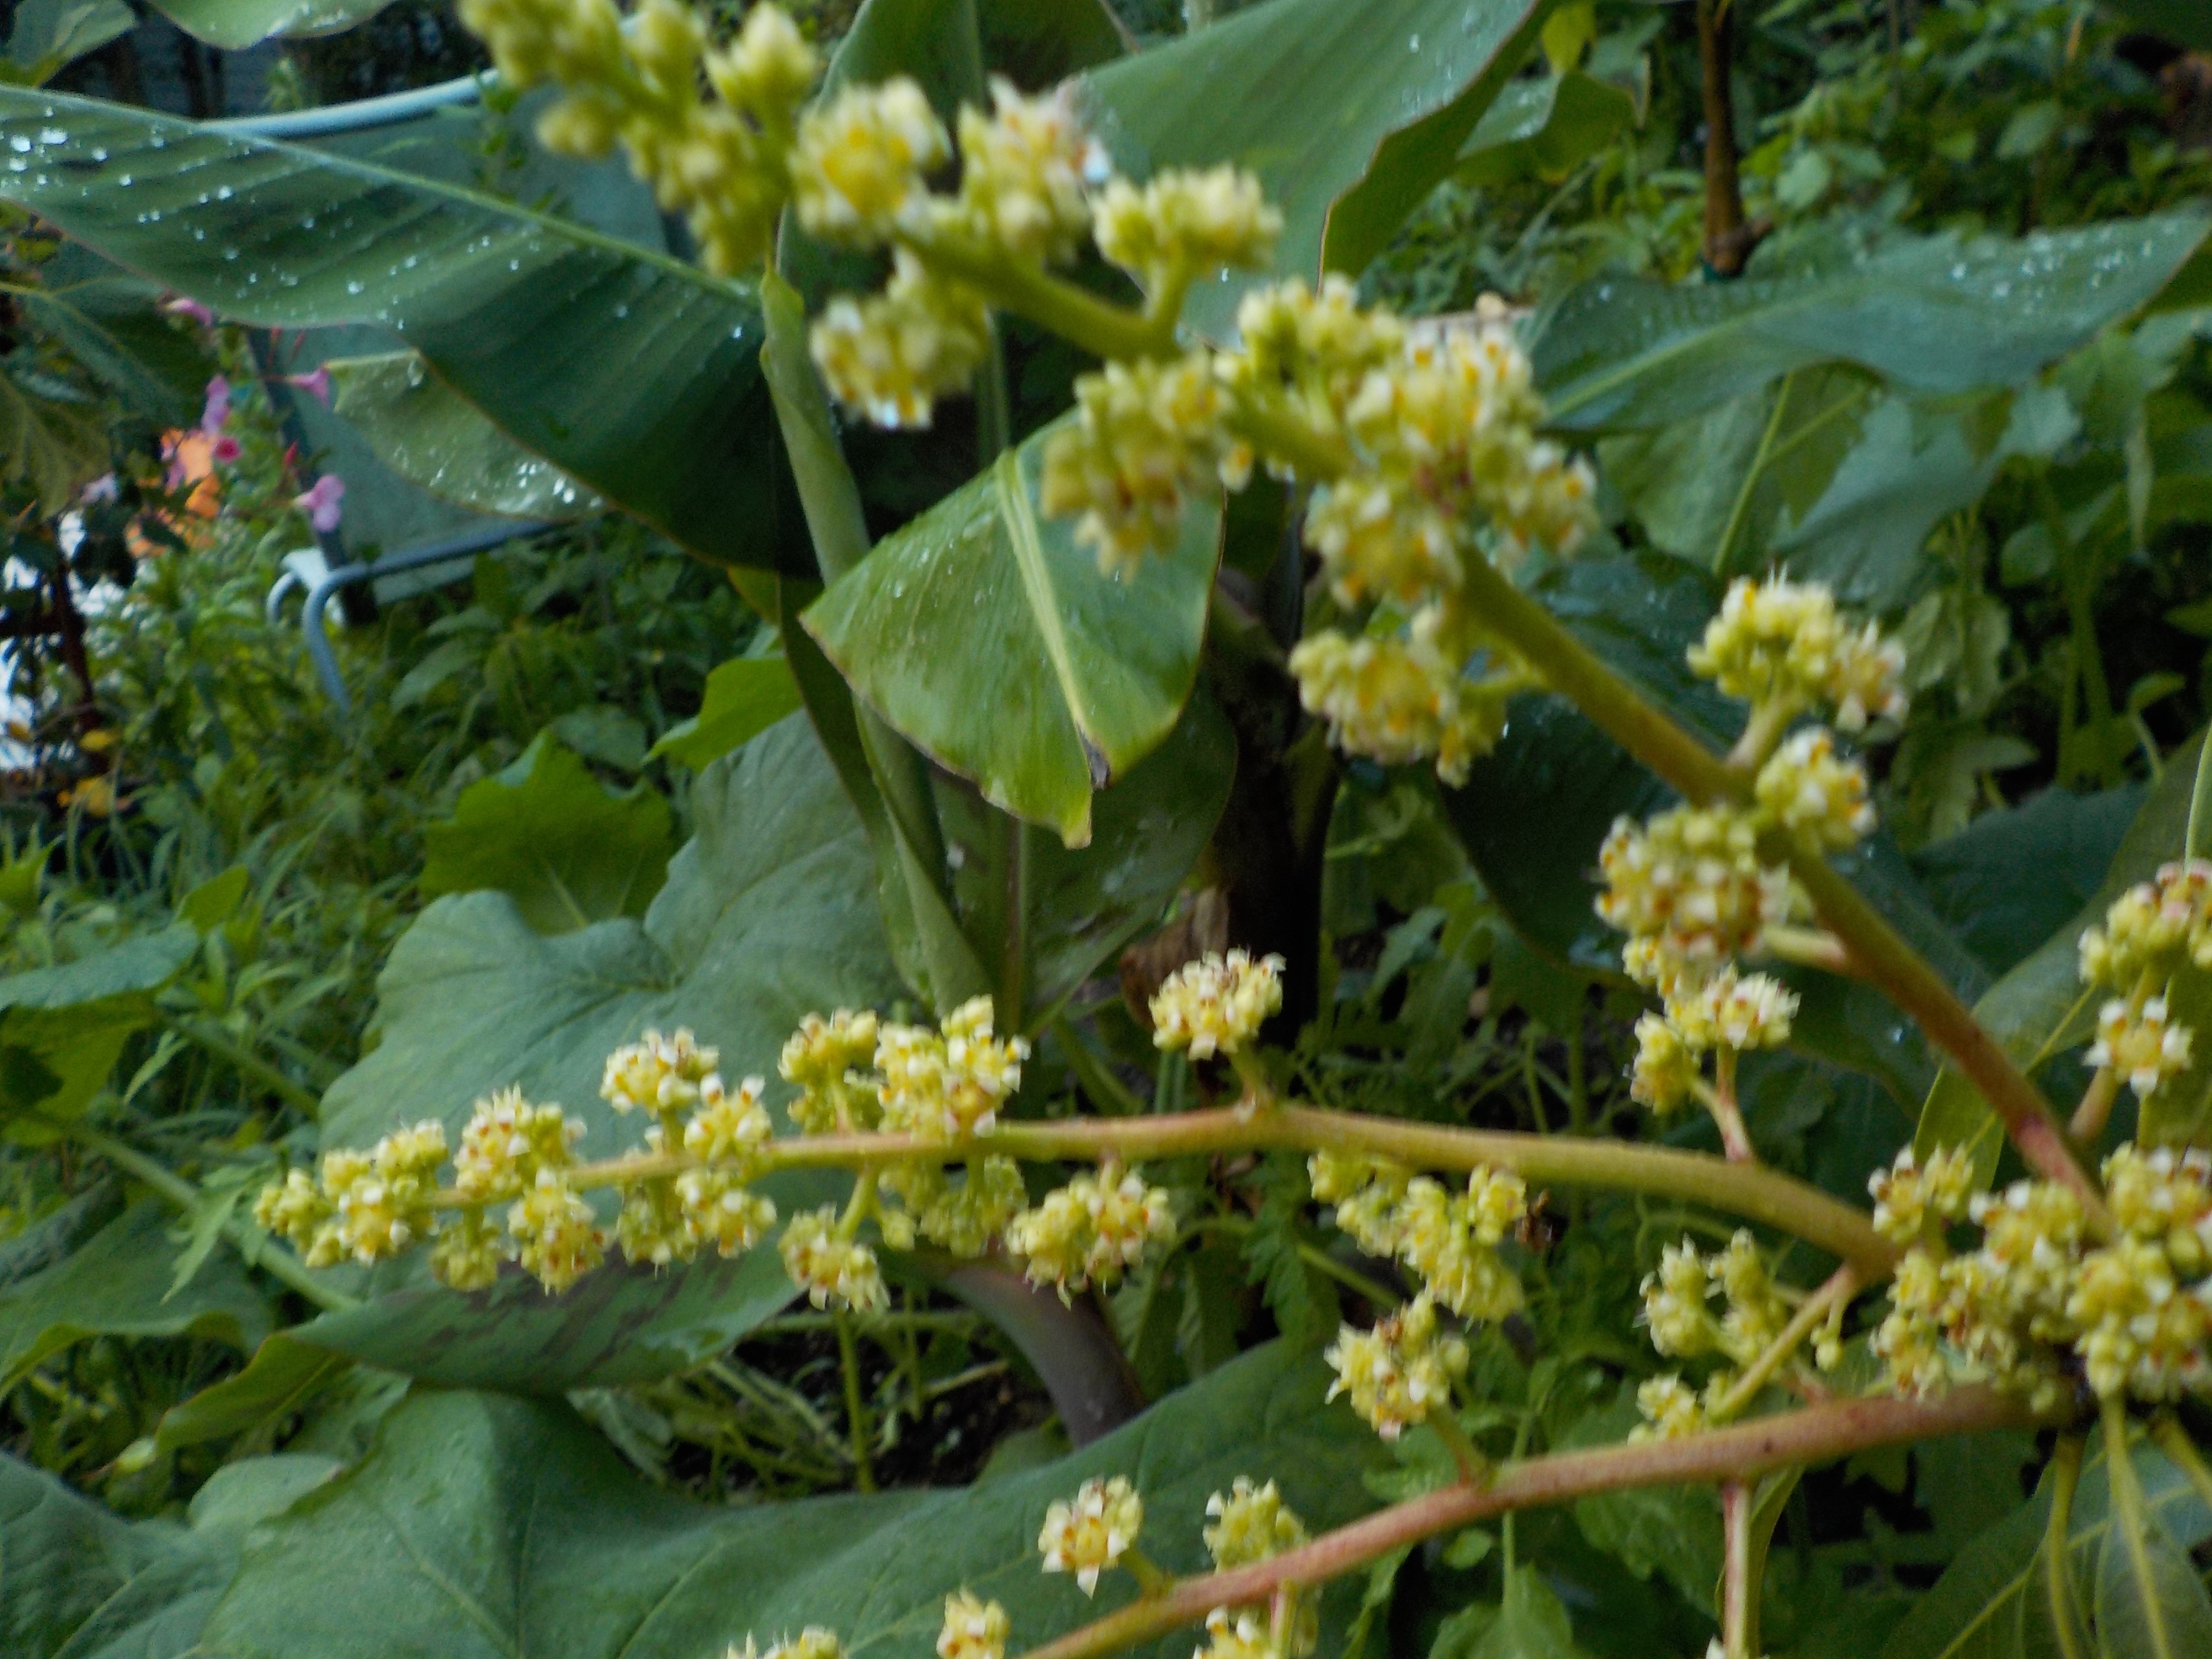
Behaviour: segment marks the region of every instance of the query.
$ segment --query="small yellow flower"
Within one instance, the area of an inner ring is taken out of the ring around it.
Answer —
[[[957,210],[958,221],[969,234],[1026,259],[1058,262],[1072,257],[1091,218],[1085,187],[1103,179],[1109,167],[1103,151],[1085,132],[1075,110],[1072,82],[1043,97],[1026,98],[1005,77],[991,78],[992,112],[988,117],[972,106],[961,109],[957,125],[963,168]]]
[[[1218,1607],[1209,1611],[1206,1622],[1208,1642],[1194,1651],[1194,1659],[1284,1659],[1274,1645],[1270,1623],[1261,1609]]]
[[[1638,938],[1662,938],[1670,956],[1686,963],[1710,963],[1757,951],[1767,926],[1790,921],[1797,905],[1785,871],[1761,865],[1756,850],[1757,826],[1748,815],[1730,811],[1684,806],[1659,814],[1641,826],[1625,817],[1617,821],[1599,854],[1607,887],[1596,903],[1600,915],[1613,926]]]
[[[727,1650],[724,1659],[843,1659],[844,1650],[836,1632],[825,1627],[809,1626],[798,1636],[781,1638],[763,1650],[758,1650],[750,1636],[741,1650],[733,1644]]]
[[[1202,1537],[1218,1570],[1226,1570],[1261,1561],[1306,1543],[1310,1536],[1301,1519],[1284,1504],[1275,1480],[1256,1486],[1249,1477],[1238,1475],[1227,1495],[1217,1492],[1209,1498],[1206,1511],[1213,1522],[1204,1528]]]
[[[495,1281],[501,1263],[510,1253],[497,1228],[491,1224],[480,1209],[468,1209],[445,1219],[437,1231],[430,1252],[430,1265],[434,1276],[447,1287],[462,1292],[488,1288]]]
[[[638,1042],[617,1048],[606,1060],[599,1094],[620,1114],[636,1109],[653,1113],[688,1111],[701,1100],[702,1085],[714,1074],[720,1054],[714,1048],[700,1046],[689,1029],[680,1029],[669,1037],[649,1029]]]
[[[1783,826],[1811,848],[1836,851],[1848,850],[1873,832],[1876,815],[1868,799],[1868,781],[1863,766],[1837,757],[1832,736],[1825,730],[1814,727],[1790,737],[1764,764],[1755,782],[1758,802]]]
[[[1403,635],[1364,634],[1354,638],[1329,629],[1313,633],[1293,647],[1289,664],[1306,709],[1328,721],[1330,743],[1342,752],[1365,757],[1387,764],[1407,764],[1433,758],[1439,780],[1454,787],[1465,782],[1473,762],[1491,751],[1503,732],[1507,700],[1521,682],[1510,672],[1481,679],[1467,678],[1437,641],[1443,625],[1441,608],[1432,606],[1418,612]]]
[[[747,1190],[737,1172],[720,1168],[688,1170],[677,1177],[673,1185],[688,1226],[701,1242],[711,1242],[724,1258],[738,1255],[755,1246],[776,1220],[776,1208],[770,1199]]]
[[[842,1237],[836,1207],[827,1206],[794,1215],[787,1224],[780,1247],[786,1272],[817,1309],[835,1305],[862,1312],[878,1312],[888,1305],[888,1295],[875,1253],[866,1244]]]
[[[1206,170],[1167,169],[1140,187],[1121,177],[1109,180],[1095,203],[1093,228],[1099,252],[1109,261],[1133,273],[1149,294],[1158,294],[1177,281],[1208,276],[1224,267],[1264,269],[1284,224],[1280,212],[1267,204],[1257,177],[1228,165]]]
[[[1399,1207],[1412,1178],[1412,1171],[1386,1160],[1374,1160],[1347,1154],[1319,1152],[1309,1158],[1309,1173],[1315,1198],[1322,1202],[1335,1204],[1334,1218],[1339,1227],[1366,1252],[1379,1256],[1395,1256],[1400,1249],[1402,1230]]]
[[[1669,1115],[1691,1101],[1704,1077],[1698,1051],[1690,1047],[1674,1024],[1657,1013],[1644,1013],[1633,1028],[1638,1046],[1631,1079],[1631,1097],[1661,1116]]]
[[[1143,1500],[1126,1477],[1086,1480],[1073,1499],[1050,1504],[1037,1542],[1045,1573],[1072,1572],[1086,1596],[1092,1594],[1103,1571],[1116,1565],[1139,1534],[1144,1517]]]
[[[2118,999],[2108,1000],[2100,1012],[2096,1041],[2087,1054],[2087,1064],[2099,1068],[2110,1067],[2121,1073],[2139,1097],[2148,1097],[2162,1082],[2191,1068],[2194,1034],[2187,1027],[2171,1023],[2167,1003],[2162,996],[2145,1000],[2138,1009]]]
[[[1018,1090],[1030,1046],[1024,1038],[995,1036],[992,998],[979,995],[946,1016],[939,1032],[916,1026],[889,1025],[882,1027],[874,1058],[878,1074],[883,1129],[945,1142],[993,1131],[1000,1108]]]
[[[1146,1186],[1136,1175],[1109,1164],[1095,1176],[1081,1175],[1048,1194],[1042,1203],[1015,1216],[1005,1231],[1009,1249],[1024,1258],[1027,1275],[1033,1284],[1054,1285],[1064,1301],[1095,1282],[1110,1289],[1128,1268],[1139,1261],[1148,1243],[1171,1237],[1175,1224],[1169,1196],[1164,1188]]]
[[[463,1198],[476,1201],[507,1200],[520,1195],[543,1170],[562,1170],[574,1163],[574,1146],[585,1132],[582,1123],[568,1118],[558,1105],[537,1106],[525,1100],[519,1088],[507,1088],[477,1101],[454,1158],[457,1191]]]
[[[1646,1379],[1638,1388],[1636,1401],[1645,1424],[1632,1431],[1631,1440],[1684,1438],[1700,1431],[1706,1425],[1705,1414],[1696,1391],[1686,1385],[1676,1373]]]
[[[1178,544],[1188,501],[1217,474],[1235,446],[1220,423],[1227,405],[1206,355],[1195,352],[1166,362],[1146,359],[1107,364],[1103,371],[1077,378],[1078,421],[1054,431],[1046,444],[1039,502],[1048,515],[1076,517],[1075,538],[1095,550],[1103,571],[1133,574],[1147,553],[1168,551]]]
[[[1405,1428],[1425,1421],[1432,1409],[1450,1409],[1452,1380],[1465,1373],[1468,1357],[1465,1342],[1457,1336],[1440,1333],[1434,1298],[1425,1291],[1364,1333],[1346,1325],[1324,1357],[1338,1373],[1327,1397],[1347,1395],[1355,1411],[1386,1440],[1395,1440]]]
[[[884,1172],[884,1185],[902,1197],[922,1237],[961,1257],[973,1258],[989,1248],[1027,1204],[1027,1194],[1018,1165],[1010,1158],[994,1157],[969,1162],[957,1181],[936,1164],[917,1164],[896,1166]]]
[[[516,1260],[551,1292],[563,1291],[604,1261],[605,1241],[589,1203],[568,1184],[565,1176],[550,1167],[540,1167],[532,1183],[507,1212],[507,1228],[517,1243]]]
[[[1525,1187],[1517,1176],[1477,1168],[1465,1194],[1448,1194],[1439,1183],[1425,1176],[1415,1178],[1407,1186],[1395,1218],[1398,1255],[1422,1278],[1427,1292],[1466,1320],[1494,1322],[1518,1311],[1526,1302],[1519,1280],[1498,1257],[1494,1248],[1527,1211]]]
[[[1187,1051],[1197,1060],[1237,1053],[1249,1045],[1264,1021],[1281,1008],[1283,957],[1274,954],[1255,959],[1247,951],[1237,948],[1225,954],[1209,953],[1177,969],[1164,982],[1149,1003],[1156,1048]]]
[[[882,293],[857,300],[847,295],[834,299],[810,332],[811,352],[833,395],[876,426],[894,429],[922,428],[930,426],[937,398],[966,390],[990,351],[990,320],[985,303],[969,290],[930,272],[903,247],[895,252],[892,279]]]
[[[1742,1051],[1776,1047],[1787,1041],[1799,999],[1773,977],[1762,974],[1739,974],[1733,966],[1724,966],[1691,986],[1679,982],[1668,1004],[1668,1017],[1689,1047],[1699,1052],[1722,1048]]]
[[[1928,1232],[1966,1218],[1974,1191],[1972,1159],[1960,1149],[1940,1147],[1931,1153],[1924,1169],[1918,1165],[1913,1149],[1908,1146],[1898,1152],[1891,1170],[1877,1170],[1869,1180],[1869,1195],[1875,1200],[1872,1221],[1877,1231],[1893,1243],[1908,1245],[1922,1239]]]
[[[866,246],[881,246],[927,201],[924,174],[950,158],[950,140],[919,84],[901,76],[878,86],[848,88],[801,117],[790,160],[794,204],[805,229],[826,240]]]
[[[1823,702],[1833,709],[1838,728],[1857,732],[1873,718],[1901,719],[1905,712],[1902,649],[1882,640],[1872,624],[1855,633],[1838,617],[1832,592],[1820,585],[1794,583],[1778,574],[1761,583],[1744,577],[1733,583],[1700,643],[1688,651],[1690,666],[1731,696],[1745,699],[1778,720]]]
[[[1007,1613],[997,1601],[983,1601],[964,1588],[945,1597],[943,1622],[935,1646],[939,1659],[1004,1659],[1011,1627]]]
[[[830,1133],[842,1128],[874,1127],[877,1102],[873,1080],[862,1075],[861,1069],[871,1064],[878,1044],[879,1024],[874,1012],[839,1009],[828,1019],[810,1012],[781,1051],[779,1075],[802,1089],[802,1096],[787,1108],[793,1124],[806,1133]]]
[[[253,1212],[258,1225],[286,1240],[305,1256],[319,1259],[313,1265],[326,1265],[339,1259],[333,1207],[308,1172],[296,1168],[265,1185],[257,1197]]]

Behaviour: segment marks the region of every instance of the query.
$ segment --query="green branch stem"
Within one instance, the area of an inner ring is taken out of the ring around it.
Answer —
[[[989,1134],[952,1142],[870,1132],[799,1136],[770,1142],[732,1164],[758,1172],[794,1168],[877,1169],[897,1162],[962,1163],[988,1153],[1033,1163],[1117,1161],[1127,1163],[1261,1151],[1337,1152],[1390,1159],[1419,1170],[1471,1170],[1479,1167],[1510,1170],[1529,1182],[1624,1191],[1699,1204],[1784,1231],[1854,1265],[1871,1284],[1887,1279],[1900,1253],[1875,1231],[1866,1214],[1795,1177],[1757,1164],[1733,1164],[1705,1153],[1615,1140],[1475,1130],[1360,1115],[1286,1103],[1259,1112],[1225,1108],[1136,1118],[1091,1118],[1001,1123]],[[573,1167],[569,1184],[585,1191],[680,1174],[704,1161],[684,1153],[633,1154]],[[432,1208],[462,1208],[467,1200],[448,1189],[430,1200]]]
[[[933,228],[901,234],[901,241],[929,267],[978,291],[991,303],[1020,316],[1107,361],[1175,356],[1175,316],[1160,318],[1104,300],[1077,284],[966,237]]]
[[[223,1221],[222,1235],[249,1265],[260,1268],[325,1311],[339,1311],[359,1306],[358,1300],[323,1284],[289,1249],[254,1224],[234,1215]],[[114,1137],[80,1121],[64,1121],[40,1116],[40,1122],[111,1163],[177,1209],[189,1213],[201,1200],[200,1188],[147,1154]]]
[[[1745,1370],[1709,1414],[1710,1421],[1724,1422],[1740,1414],[1797,1351],[1810,1334],[1839,1305],[1847,1304],[1862,1285],[1858,1270],[1846,1262],[1801,1304],[1781,1334]]]
[[[1895,1398],[1853,1399],[1816,1406],[1682,1438],[1632,1443],[1553,1454],[1505,1464],[1486,1482],[1463,1482],[1389,1507],[1264,1562],[1180,1580],[1164,1595],[1139,1601],[1029,1652],[1024,1659],[1097,1659],[1200,1622],[1212,1608],[1265,1603],[1284,1583],[1312,1587],[1349,1573],[1392,1552],[1486,1519],[1630,1487],[1743,1480],[1790,1465],[1821,1463],[1856,1451],[1995,1428],[2033,1426],[2041,1419],[2019,1400],[1974,1388],[1922,1403]]]
[[[1980,1092],[2027,1162],[2041,1174],[2075,1190],[2095,1226],[2109,1227],[2108,1215],[2097,1185],[2077,1162],[2051,1106],[1934,969],[1820,854],[1779,834],[1761,843],[1761,854],[1785,862],[1809,897],[1822,926],[1838,939],[1858,975],[1880,987],[1952,1060]],[[1673,787],[1697,803],[1741,805],[1748,796],[1748,781],[1605,665],[1534,600],[1485,561],[1474,560],[1465,572],[1469,600],[1486,624],[1597,726]]]

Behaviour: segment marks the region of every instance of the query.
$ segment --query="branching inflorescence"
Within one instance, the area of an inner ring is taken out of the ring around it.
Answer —
[[[1845,1265],[1809,1293],[1783,1284],[1756,1233],[1668,1248],[1644,1286],[1644,1322],[1661,1355],[1711,1365],[1701,1389],[1674,1372],[1642,1387],[1645,1429],[1572,1480],[1680,1480],[1714,1446],[1752,1474],[1775,1465],[1785,1431],[1755,1443],[1723,1425],[1773,1404],[1770,1384],[1828,1402],[1794,1415],[1808,1451],[2067,1411],[2080,1382],[2109,1405],[2212,1392],[2212,1160],[2144,1141],[2114,1151],[2093,1181],[2028,1080],[1826,862],[1874,830],[1867,772],[1839,739],[1882,737],[1905,713],[1901,651],[1817,586],[1776,576],[1735,583],[1688,664],[1747,709],[1735,744],[1717,756],[1605,670],[1506,579],[1534,550],[1570,555],[1593,520],[1589,470],[1539,434],[1544,413],[1510,311],[1490,299],[1467,318],[1412,323],[1360,303],[1342,278],[1259,285],[1242,302],[1233,346],[1195,340],[1179,324],[1194,282],[1268,264],[1283,224],[1253,176],[1230,167],[1119,177],[1066,92],[1030,97],[1002,81],[947,127],[913,81],[842,86],[810,103],[817,58],[780,11],[757,5],[726,47],[674,0],[647,0],[625,21],[610,0],[462,0],[507,80],[562,87],[539,130],[553,148],[596,156],[619,144],[722,275],[760,265],[786,217],[820,240],[890,256],[881,290],[833,299],[811,328],[813,361],[845,408],[884,426],[927,425],[937,404],[991,370],[994,310],[1021,313],[1103,360],[1045,448],[1042,503],[1124,580],[1178,544],[1190,507],[1263,469],[1298,486],[1328,605],[1289,658],[1304,702],[1342,750],[1462,781],[1523,690],[1564,691],[1686,796],[1644,822],[1619,821],[1601,850],[1601,915],[1624,933],[1623,968],[1660,1001],[1637,1025],[1632,1094],[1657,1115],[1698,1104],[1717,1123],[1726,1161],[1634,1146],[1551,1167],[1715,1201],[1788,1178],[1762,1170],[1737,1097],[1741,1057],[1789,1041],[1799,996],[1759,959],[1871,978],[1966,1068],[2041,1176],[1990,1194],[1963,1152],[1905,1152],[1873,1179],[1874,1223],[1844,1213]],[[1073,1126],[1057,1141],[1012,1111],[1030,1052],[981,997],[921,1026],[851,1010],[807,1018],[780,1056],[795,1137],[776,1137],[760,1077],[727,1085],[713,1048],[652,1032],[608,1059],[603,1097],[647,1121],[641,1145],[586,1164],[579,1121],[509,1089],[477,1103],[455,1146],[427,1122],[273,1183],[255,1213],[317,1265],[384,1260],[421,1243],[448,1285],[482,1288],[510,1261],[559,1291],[616,1250],[651,1268],[757,1245],[778,1221],[758,1178],[799,1160],[851,1169],[850,1200],[783,1221],[781,1260],[816,1305],[866,1315],[887,1300],[876,1244],[1008,1255],[1063,1297],[1115,1283],[1176,1227],[1170,1203],[1121,1153],[1297,1147],[1346,1239],[1407,1274],[1411,1294],[1328,1347],[1334,1388],[1385,1439],[1425,1425],[1452,1450],[1470,1491],[1491,1477],[1460,1419],[1472,1328],[1522,1310],[1513,1236],[1531,1200],[1512,1158],[1399,1157],[1408,1127],[1311,1112],[1277,1097],[1253,1048],[1281,1000],[1281,961],[1231,951],[1182,967],[1151,1003],[1155,1041],[1235,1074],[1237,1103],[1170,1125]],[[1156,1613],[1113,1614],[1054,1649],[1087,1655],[1204,1618],[1211,1659],[1304,1655],[1316,1639],[1310,1583],[1474,1513],[1473,1497],[1414,1500],[1397,1522],[1312,1540],[1271,1484],[1215,1495],[1205,1540],[1234,1597],[1172,1584],[1141,1553],[1142,1495],[1115,1476],[1052,1506],[1038,1543],[1044,1566],[1091,1592],[1106,1571],[1128,1571]],[[2093,1141],[2124,1084],[2151,1106],[2195,1058],[2168,992],[2184,965],[2212,963],[2212,866],[2189,861],[2124,896],[2082,942],[2083,978],[2108,992],[2075,1134]],[[1870,1334],[1886,1400],[1833,1401],[1851,1301],[1895,1264],[1890,1310]],[[1006,1612],[962,1589],[946,1598],[940,1659],[1002,1659]],[[1088,247],[1128,278],[1139,301],[1117,304],[1060,274]],[[1080,1140],[1097,1159],[1031,1204],[1019,1161],[1062,1158]],[[837,1638],[815,1628],[766,1650],[771,1659],[835,1659]],[[1990,1384],[2007,1402],[1912,1406],[1953,1384]],[[1741,1619],[1727,1632],[1731,1659],[1755,1651]]]

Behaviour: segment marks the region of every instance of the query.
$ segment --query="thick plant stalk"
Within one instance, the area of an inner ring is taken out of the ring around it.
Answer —
[[[1741,1477],[1723,1481],[1720,1488],[1724,1540],[1721,1611],[1725,1659],[1757,1659],[1757,1600],[1759,1590],[1753,1565],[1754,1483]]]
[[[1821,855],[1779,836],[1761,851],[1784,860],[1810,897],[1822,925],[1838,940],[1856,973],[1884,991],[1960,1069],[1998,1116],[2023,1157],[2044,1176],[2072,1188],[2100,1231],[2110,1224],[2100,1191],[2077,1161],[2048,1102],[1929,964]],[[1596,725],[1684,795],[1700,804],[1741,804],[1749,795],[1749,781],[1617,676],[1547,611],[1485,561],[1469,561],[1465,576],[1472,602],[1487,625]]]
[[[1137,1118],[1003,1123],[989,1134],[955,1143],[873,1133],[800,1136],[769,1143],[749,1158],[757,1168],[865,1167],[910,1159],[957,1162],[988,1152],[1037,1163],[1114,1158],[1124,1163],[1247,1151],[1342,1152],[1390,1158],[1416,1169],[1466,1170],[1480,1167],[1511,1170],[1528,1182],[1632,1192],[1701,1204],[1788,1232],[1850,1263],[1869,1283],[1887,1278],[1899,1252],[1875,1232],[1865,1214],[1802,1181],[1759,1164],[1616,1140],[1461,1129],[1285,1103],[1253,1112],[1231,1108]],[[681,1173],[701,1162],[684,1153],[631,1156],[575,1166],[568,1182],[580,1191]],[[459,1207],[459,1197],[441,1192],[430,1207]]]
[[[1214,1607],[1264,1603],[1283,1583],[1313,1586],[1354,1571],[1390,1552],[1489,1517],[1626,1487],[1745,1480],[1792,1464],[1817,1463],[1858,1450],[1986,1429],[2033,1425],[2039,1418],[2021,1401],[1975,1388],[1922,1404],[1895,1398],[1869,1398],[1835,1402],[1679,1439],[1644,1442],[1557,1454],[1504,1465],[1487,1484],[1462,1483],[1388,1508],[1300,1547],[1254,1565],[1181,1580],[1164,1595],[1142,1600],[1035,1650],[1025,1659],[1093,1659],[1161,1638],[1200,1620]]]
[[[1740,181],[1733,103],[1734,0],[1698,0],[1696,12],[1705,133],[1704,174],[1705,185],[1703,258],[1717,276],[1732,277],[1741,274],[1755,241],[1746,222]]]

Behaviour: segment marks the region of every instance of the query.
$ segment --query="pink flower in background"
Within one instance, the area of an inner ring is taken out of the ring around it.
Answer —
[[[346,489],[343,479],[334,474],[326,473],[319,477],[311,488],[295,500],[294,505],[307,514],[313,529],[319,534],[334,532],[342,521],[342,501]]]
[[[222,430],[228,421],[231,402],[231,389],[227,377],[218,374],[207,382],[206,398],[200,426],[201,429],[211,435]]]
[[[226,463],[236,460],[240,453],[240,447],[237,440],[227,434],[216,434],[211,436],[210,459],[218,463]]]
[[[286,377],[286,383],[309,392],[325,410],[331,408],[331,377],[327,367],[318,367],[313,373]]]
[[[216,319],[208,307],[199,302],[186,296],[177,295],[162,301],[160,309],[171,315],[189,319],[202,327],[213,327]]]

